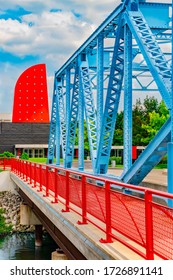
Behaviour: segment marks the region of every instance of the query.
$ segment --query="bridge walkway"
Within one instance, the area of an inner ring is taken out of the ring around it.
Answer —
[[[81,252],[87,259],[105,260],[103,259],[112,260],[140,260],[144,259],[134,252],[118,241],[114,240],[113,243],[101,243],[100,240],[102,238],[106,238],[104,232],[90,223],[84,224],[78,224],[82,217],[73,211],[67,212],[61,210],[64,209],[64,205],[60,201],[56,204],[52,204],[52,197],[44,197],[42,192],[38,192],[39,188],[32,188],[32,186],[22,180],[17,176],[11,172],[11,178],[15,183],[41,210],[49,219],[53,220],[54,223],[58,228]],[[134,246],[137,246],[139,250],[145,251],[145,250],[127,238],[123,237],[126,242]],[[104,226],[99,221],[100,227]],[[117,232],[116,232],[117,236],[122,236]],[[76,211],[78,210],[76,207]]]
[[[111,178],[96,176],[86,173],[60,167],[40,164],[22,160],[11,159],[8,163],[9,168],[11,168],[11,177],[19,187],[19,192],[39,217],[44,226],[48,228],[62,249],[65,243],[70,242],[70,249],[65,248],[68,254],[71,249],[70,255],[73,260],[73,255],[72,251],[77,249],[79,253],[77,259],[159,259],[173,259],[173,210],[170,205],[173,199],[173,195],[165,192],[139,186],[129,185]],[[60,241],[58,238],[59,234],[64,236]]]

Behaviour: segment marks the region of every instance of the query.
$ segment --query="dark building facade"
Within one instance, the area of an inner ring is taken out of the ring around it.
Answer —
[[[49,130],[50,124],[48,123],[17,123],[5,122],[1,122],[0,125],[0,153],[4,153],[2,152],[7,151],[14,153],[16,156],[24,151],[29,153],[30,157],[42,157],[47,155],[48,142],[49,134]]]

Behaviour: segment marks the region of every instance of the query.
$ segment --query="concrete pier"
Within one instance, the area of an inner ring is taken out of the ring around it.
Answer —
[[[56,251],[52,252],[51,257],[52,260],[68,260],[68,258],[61,249],[57,249]]]
[[[42,225],[35,225],[35,246],[37,247],[41,247],[43,242],[43,237],[42,239],[43,233],[43,229]]]

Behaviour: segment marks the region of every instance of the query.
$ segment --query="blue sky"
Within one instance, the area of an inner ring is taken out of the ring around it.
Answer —
[[[21,73],[27,68],[38,63],[45,63],[47,70],[47,76],[50,104],[51,104],[53,81],[54,74],[73,53],[77,49],[114,9],[121,0],[89,0],[85,1],[77,0],[15,0],[0,0],[0,113],[11,113],[13,104],[13,96],[15,84]],[[157,0],[157,2],[165,2],[162,0]],[[146,0],[151,2],[154,0]],[[169,2],[171,0],[165,0]]]
[[[54,72],[62,65],[95,29],[109,14],[116,7],[116,3],[121,1],[109,0],[89,0],[85,1],[77,0],[67,0],[63,1],[53,0],[20,0],[16,1],[12,0],[0,0],[0,113],[11,113],[13,104],[13,96],[15,84],[19,76],[24,70],[32,65],[39,63],[46,63],[49,95],[51,102]]]

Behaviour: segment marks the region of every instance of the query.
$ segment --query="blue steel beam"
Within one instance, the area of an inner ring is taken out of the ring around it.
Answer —
[[[59,108],[58,97],[58,96],[56,93],[56,165],[59,166],[60,164],[60,159],[61,153],[60,155],[61,151],[60,153],[61,147],[61,139],[60,124]]]
[[[124,80],[124,155],[123,160],[124,168],[124,172],[128,171],[132,164],[132,34],[127,25],[125,25],[124,28]]]
[[[172,73],[172,83],[171,100],[172,105],[171,114],[171,139],[169,144],[168,142],[168,191],[169,193],[173,193],[173,160],[173,70]],[[169,202],[168,203],[169,207],[173,207],[173,201],[171,199],[167,201]],[[173,0],[172,2],[172,34],[173,32]],[[173,62],[173,37],[172,39],[172,64]]]
[[[122,85],[124,71],[124,43],[122,39],[122,20],[120,17],[119,22],[117,29],[113,55],[112,59],[112,63],[110,71],[110,75],[107,94],[106,98],[104,114],[103,118],[102,127],[99,146],[97,155],[95,172],[99,174],[104,174],[107,172],[110,154],[116,119],[119,103]]]
[[[125,12],[125,19],[130,28],[133,35],[135,39],[138,44],[153,77],[155,81],[168,108],[172,107],[171,106],[171,101],[170,97],[171,89],[171,72],[170,67],[161,50],[156,40],[142,14],[138,8],[132,11]],[[145,149],[144,151],[131,167],[123,173],[121,179],[125,182],[135,184],[139,184],[143,179],[161,159],[167,152],[167,143],[170,138],[170,119],[169,119]]]
[[[79,98],[79,67],[77,66],[75,70],[74,80],[73,85],[73,89],[71,103],[71,107],[69,119],[69,125],[67,130],[66,149],[66,166],[67,168],[71,168],[72,166],[72,162],[74,155],[74,147],[76,135],[76,131],[78,116]]]
[[[101,31],[101,33],[98,37],[98,43],[97,62],[97,149],[99,145],[99,139],[100,139],[102,123],[103,115],[103,103],[104,97],[103,99],[104,89],[104,41],[103,34]]]
[[[65,72],[66,69],[69,65],[77,63],[76,62],[76,60],[80,54],[84,52],[85,50],[91,46],[91,50],[92,49],[97,45],[97,39],[100,33],[103,32],[104,32],[104,37],[111,29],[112,31],[112,25],[115,25],[114,21],[120,14],[124,8],[124,7],[121,3],[119,6],[115,8],[115,9],[103,22],[95,31],[81,46],[67,61],[56,73],[56,76],[58,76]]]
[[[49,164],[53,164],[55,153],[56,134],[57,114],[57,103],[56,86],[56,79],[54,79],[54,88],[53,92],[52,109],[51,115],[50,130],[49,134],[48,151],[48,156],[47,163]]]
[[[91,81],[90,77],[88,60],[86,54],[81,54],[80,58],[79,59],[79,65],[82,89],[83,95],[85,112],[87,128],[89,141],[91,160],[92,160],[92,164],[93,170],[95,167],[95,163],[97,152],[97,131],[96,124],[97,126],[96,113],[94,103],[94,101],[92,91]]]
[[[161,40],[167,42],[171,39],[170,34],[164,35],[164,31],[170,29],[168,22],[168,7],[164,4],[142,3],[146,1],[139,1],[139,5],[144,15],[138,10],[138,1],[132,0],[122,2],[112,13],[61,68],[56,73],[56,79],[60,80],[57,92],[58,111],[55,122],[58,122],[57,118],[59,117],[61,132],[61,142],[65,166],[71,167],[74,149],[75,130],[77,123],[77,115],[70,132],[70,112],[69,108],[70,76],[70,71],[76,67],[79,59],[84,55],[88,60],[80,60],[79,97],[78,109],[79,117],[79,168],[84,170],[84,107],[90,144],[90,149],[94,173],[106,173],[107,171],[117,113],[122,86],[123,77],[125,71],[124,85],[126,99],[125,100],[125,131],[127,132],[124,137],[125,149],[125,167],[124,178],[128,175],[129,182],[132,175],[134,182],[138,176],[138,171],[134,174],[135,167],[131,167],[131,144],[132,140],[131,131],[131,103],[132,79],[136,78],[141,86],[141,90],[149,90],[153,80],[144,85],[139,78],[145,77],[143,73],[149,69],[151,73],[156,81],[158,88],[168,108],[170,108],[170,93],[171,89],[170,84],[170,62],[162,52],[156,40]],[[151,166],[158,162],[159,155],[165,153],[161,140],[156,135],[155,142],[159,141],[160,145],[156,151],[151,143],[148,149],[148,155],[145,163],[145,154],[141,157],[137,167],[142,170],[140,178],[142,178],[150,168],[146,168],[148,159],[152,162]],[[142,62],[134,64],[132,62],[134,58],[134,53],[139,53],[139,48],[148,66],[143,66]],[[134,37],[136,41],[138,50],[133,50],[133,54],[130,53],[131,46],[130,44],[130,31]],[[150,8],[153,12],[156,9],[160,14],[162,10],[162,19],[157,19],[157,13],[153,14],[153,20],[150,15]],[[115,39],[115,43],[114,47],[104,48],[104,39],[106,44],[113,41],[110,37]],[[108,49],[111,60],[111,64],[105,64],[106,52]],[[97,113],[95,110],[93,93],[97,92]],[[64,85],[61,82],[66,76],[66,96],[63,92]],[[123,28],[127,29],[126,23],[131,29],[123,34]],[[104,116],[103,113],[103,103],[105,103]],[[50,124],[53,128],[53,117]],[[125,70],[124,69],[124,55],[125,53]],[[69,153],[67,157],[67,150],[70,146]],[[139,165],[144,161],[143,168]],[[108,83],[107,94],[105,87]],[[124,53],[124,40],[126,44]],[[57,128],[56,130],[57,135],[59,135]],[[52,136],[52,143],[55,142]],[[123,17],[123,22],[119,19]],[[77,107],[77,103],[72,105]],[[134,73],[137,69],[138,74]],[[155,26],[155,20],[158,22]],[[97,57],[97,61],[93,59]],[[98,71],[96,78],[96,70]],[[69,135],[73,136],[70,139]],[[65,108],[64,103],[66,106],[66,113]]]
[[[70,81],[71,75],[70,70],[68,67],[66,70],[66,129],[68,133],[69,124],[70,116],[70,96],[71,86]]]
[[[66,147],[66,118],[64,100],[64,95],[63,91],[62,78],[57,78],[56,88],[57,94],[58,105],[59,113],[60,128],[61,138],[61,142],[62,150],[64,165],[65,166]]]
[[[161,94],[163,99],[169,109],[171,106],[170,102],[171,82],[170,84],[171,76],[171,71],[167,61],[166,60],[157,42],[140,10],[136,11],[128,11],[128,13],[125,13],[125,19],[130,28],[133,35],[140,48],[140,49],[151,72]]]
[[[142,153],[127,172],[126,173],[122,175],[121,179],[123,182],[138,185],[145,177],[154,167],[155,165],[159,163],[163,156],[167,154],[167,143],[170,141],[171,137],[171,119],[169,118],[165,124],[162,127],[157,134],[148,145]]]
[[[78,169],[82,171],[84,170],[84,100],[83,91],[82,82],[81,71],[79,71],[79,118],[78,123],[79,121],[78,128]]]

